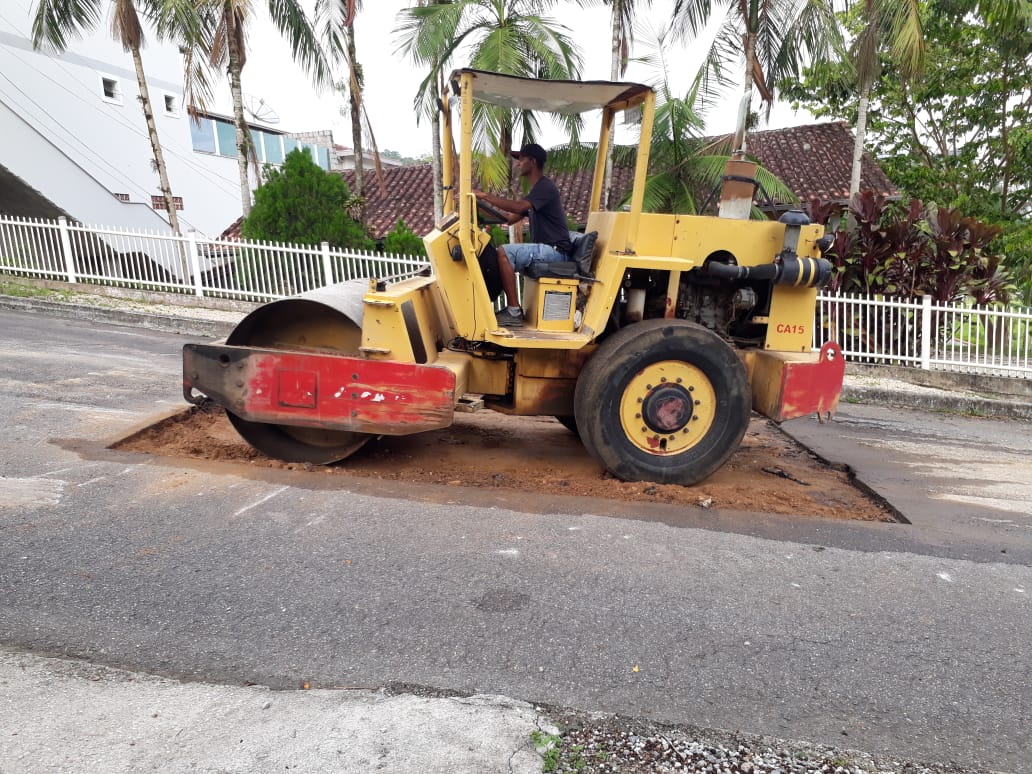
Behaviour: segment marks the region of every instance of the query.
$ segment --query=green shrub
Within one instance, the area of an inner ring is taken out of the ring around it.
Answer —
[[[383,244],[383,251],[388,254],[406,256],[421,256],[425,254],[424,244],[422,239],[399,218],[393,230],[384,237]]]
[[[280,168],[266,167],[266,182],[256,190],[254,205],[249,216],[243,222],[241,232],[245,238],[311,245],[327,242],[336,247],[371,250],[375,246],[360,223],[349,212],[356,204],[343,178],[337,174],[324,172],[303,150],[293,150]]]

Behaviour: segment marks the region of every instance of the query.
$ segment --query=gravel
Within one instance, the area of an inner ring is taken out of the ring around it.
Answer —
[[[858,751],[779,739],[688,727],[666,727],[646,722],[614,717],[587,719],[569,715],[557,718],[553,718],[563,730],[556,735],[538,734],[535,740],[544,759],[544,772],[588,774],[665,774],[669,773],[746,774],[973,774],[989,771],[955,764],[925,763],[893,757],[879,757]]]

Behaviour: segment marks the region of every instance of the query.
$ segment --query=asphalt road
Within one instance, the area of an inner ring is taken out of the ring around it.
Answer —
[[[1026,561],[972,532],[947,540],[914,538],[935,525],[846,526],[810,520],[804,524],[772,521],[750,528],[746,514],[713,517],[706,530],[670,517],[631,518],[563,505],[541,512],[467,504],[462,491],[411,499],[361,483],[231,465],[179,463],[107,450],[104,445],[152,416],[179,407],[178,336],[0,311],[0,644],[188,679],[286,688],[409,684],[447,690],[499,693],[532,701],[815,741],[843,747],[1015,771],[1032,771],[1032,654],[1032,571]],[[934,441],[911,451],[896,444],[892,454],[932,460],[942,443]],[[984,419],[950,419],[949,433],[978,433]],[[1022,467],[1024,428],[1015,425],[1016,444],[1000,447]],[[926,485],[918,465],[906,469],[912,495]],[[848,414],[865,422],[866,408],[852,406]]]

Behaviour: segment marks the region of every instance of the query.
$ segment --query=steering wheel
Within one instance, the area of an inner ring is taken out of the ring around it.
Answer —
[[[480,222],[486,225],[503,224],[508,223],[508,216],[504,213],[478,198],[477,203],[477,208],[480,213],[485,216],[480,218]]]

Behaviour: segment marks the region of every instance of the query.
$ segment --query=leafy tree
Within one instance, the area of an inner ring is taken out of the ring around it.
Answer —
[[[872,89],[880,71],[881,59],[880,52],[887,48],[898,66],[899,76],[910,82],[919,75],[922,68],[925,49],[920,18],[920,0],[864,0],[854,8],[862,11],[863,26],[853,41],[848,55],[857,79],[858,101],[854,148],[849,191],[851,197],[859,192],[862,158],[864,153],[868,111]]]
[[[697,76],[684,95],[676,94],[672,88],[666,53],[670,48],[671,29],[665,28],[651,33],[642,41],[647,52],[641,61],[658,72],[657,103],[650,149],[649,175],[646,181],[643,209],[652,212],[696,214],[701,211],[709,194],[719,186],[726,164],[734,149],[730,140],[709,142],[704,139],[704,103],[714,95],[706,89],[710,85],[703,73]],[[584,168],[594,163],[594,147],[588,143],[577,147],[561,149],[554,154],[556,168]],[[768,171],[759,166],[756,177],[770,195],[782,201],[796,201],[795,194]],[[615,148],[614,160],[621,165],[634,164],[637,147]],[[629,192],[623,202],[629,201]],[[757,211],[755,217],[764,217]]]
[[[625,75],[629,61],[634,39],[636,0],[601,0],[602,4],[611,7],[611,59],[610,80],[617,81]],[[601,203],[603,210],[609,206],[614,150],[611,144],[608,155],[602,191]],[[583,6],[595,6],[600,0],[578,0]],[[642,0],[643,5],[651,7],[652,0]]]
[[[392,231],[383,238],[383,251],[389,254],[411,256],[423,255],[425,251],[423,240],[399,218]]]
[[[576,79],[580,75],[581,57],[568,29],[539,13],[554,4],[554,0],[455,0],[406,9],[399,13],[395,33],[400,41],[398,50],[420,66],[429,67],[429,72],[416,97],[417,106],[430,104],[432,110],[439,110],[440,82],[456,51],[468,44],[473,49],[468,64],[474,68],[519,76],[549,79]],[[512,166],[509,152],[518,129],[524,142],[533,141],[538,132],[537,119],[531,111],[518,111],[477,103],[473,112],[474,132],[480,154],[479,180],[486,187],[509,188]],[[579,117],[573,115],[565,120],[567,131],[576,139],[579,129]]]
[[[180,229],[161,144],[159,140],[141,54],[145,41],[141,16],[157,23],[159,35],[167,36],[179,33],[187,34],[182,27],[177,27],[177,3],[173,0],[114,0],[111,22],[111,35],[132,57],[136,73],[141,105],[145,120],[162,196],[165,202],[170,225],[174,233],[179,234]],[[39,0],[32,24],[32,41],[35,48],[46,47],[59,53],[66,49],[70,38],[77,37],[99,25],[107,5],[99,0]],[[189,274],[188,267],[184,265],[185,276]]]
[[[975,0],[932,0],[923,6],[922,21],[927,49],[923,76],[912,84],[901,79],[892,57],[882,56],[882,71],[872,91],[869,131],[870,144],[888,175],[906,195],[962,212],[965,216],[1003,227],[993,251],[1004,254],[1026,304],[1032,304],[1032,93],[1032,26],[1010,22],[1003,0],[993,12],[981,9]],[[811,68],[790,94],[817,115],[856,120],[847,64]]]
[[[326,172],[313,162],[308,154],[297,148],[289,153],[281,167],[266,166],[266,181],[255,191],[255,202],[251,212],[242,223],[241,232],[244,238],[312,245],[324,242],[343,248],[372,249],[375,245],[349,211],[357,204],[341,175]]]

